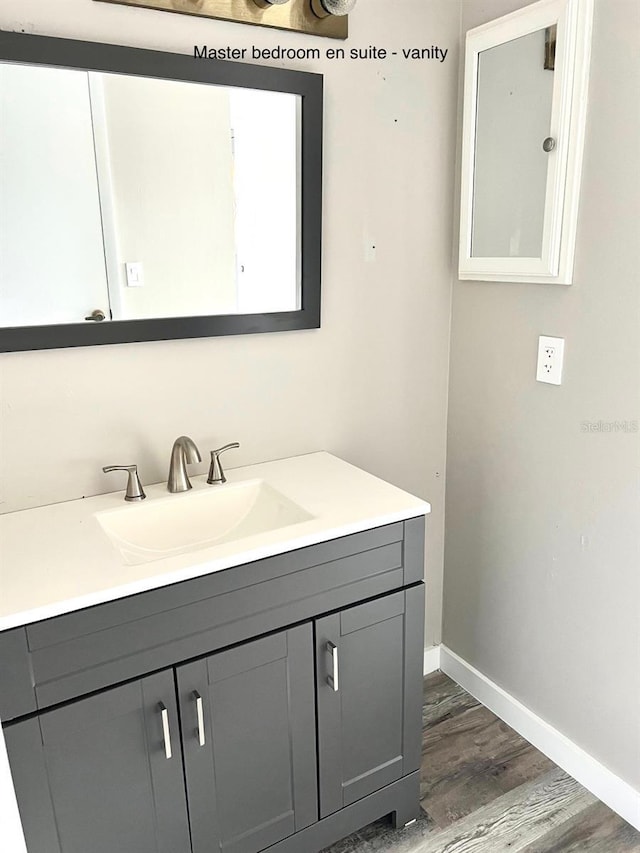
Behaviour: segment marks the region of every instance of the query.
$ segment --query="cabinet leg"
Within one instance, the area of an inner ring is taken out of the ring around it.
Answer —
[[[411,779],[407,779],[408,784],[402,787],[399,797],[396,801],[395,808],[392,812],[392,824],[394,829],[401,829],[418,819],[421,813],[420,800],[420,776],[419,772],[414,772]]]
[[[401,829],[415,822],[420,815],[420,803],[416,802],[415,798],[411,798],[410,802],[399,804],[397,809],[393,811],[391,815],[392,819],[392,825],[394,829]]]

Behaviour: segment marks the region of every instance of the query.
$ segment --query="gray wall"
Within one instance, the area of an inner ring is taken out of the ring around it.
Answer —
[[[105,463],[138,462],[144,483],[165,478],[171,442],[183,432],[192,435],[203,451],[234,439],[243,445],[227,463],[231,466],[326,449],[432,502],[428,541],[428,586],[427,645],[440,640],[446,406],[451,275],[453,196],[460,3],[456,0],[403,0],[403,15],[390,15],[385,0],[361,2],[351,17],[350,47],[377,44],[395,51],[424,40],[450,49],[445,62],[353,61],[289,62],[290,67],[325,73],[326,96],[323,317],[320,331],[0,355],[0,478],[4,511],[115,490],[121,484],[99,470]],[[0,28],[192,53],[194,44],[274,47],[336,47],[334,42],[306,36],[88,0],[1,0]]]
[[[590,97],[574,285],[568,286],[459,282],[454,287],[449,416],[444,615],[444,643],[635,787],[640,789],[640,559],[638,479],[640,448],[638,431],[604,431],[610,421],[640,421],[640,296],[637,254],[640,243],[640,118],[638,50],[640,8],[636,0],[596,0]],[[561,388],[535,382],[536,339],[541,333],[566,337],[565,378]],[[463,31],[526,4],[512,0],[464,0]]]

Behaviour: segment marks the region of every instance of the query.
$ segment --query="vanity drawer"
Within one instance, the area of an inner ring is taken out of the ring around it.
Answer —
[[[11,669],[11,678],[29,679],[38,710],[242,641],[403,586],[422,579],[424,518],[418,518],[377,528],[233,568],[26,626],[27,660],[29,670],[25,670],[25,655]],[[22,699],[2,715],[5,720],[35,710]],[[4,693],[4,675],[0,695]]]

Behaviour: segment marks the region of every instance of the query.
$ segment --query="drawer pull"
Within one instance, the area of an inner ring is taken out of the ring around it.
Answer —
[[[332,664],[332,674],[327,677],[327,681],[334,691],[338,693],[339,687],[338,654],[338,648],[333,642],[329,641],[327,643],[327,650],[331,656]]]
[[[205,732],[204,723],[203,700],[198,691],[194,691],[193,696],[196,702],[197,724],[197,731],[199,744],[201,747],[205,746]]]
[[[171,739],[170,735],[168,710],[164,704],[160,701],[159,706],[161,713],[164,747],[166,759],[171,759],[172,757]]]

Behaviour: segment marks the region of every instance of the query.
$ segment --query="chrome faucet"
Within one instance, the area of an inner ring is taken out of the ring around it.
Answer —
[[[201,456],[197,447],[191,438],[183,435],[177,438],[174,443],[172,448],[169,471],[167,486],[169,492],[174,493],[186,491],[192,488],[186,469],[186,464],[190,464],[201,461]]]

